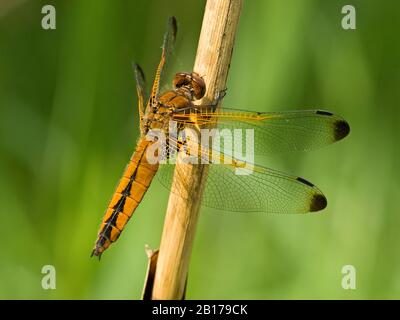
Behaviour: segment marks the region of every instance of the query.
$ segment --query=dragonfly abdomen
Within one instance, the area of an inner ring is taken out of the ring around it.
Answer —
[[[125,226],[142,199],[158,169],[158,164],[151,164],[147,161],[146,154],[147,147],[153,142],[141,139],[125,170],[123,176],[120,180],[109,204],[101,224],[97,239],[93,250],[92,255],[99,256],[114,242],[117,240]]]

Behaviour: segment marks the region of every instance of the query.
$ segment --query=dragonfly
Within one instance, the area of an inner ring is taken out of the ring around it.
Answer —
[[[179,72],[173,77],[173,89],[160,94],[160,85],[166,64],[177,34],[177,21],[173,16],[168,21],[162,47],[161,59],[156,71],[149,97],[146,101],[144,73],[138,64],[134,64],[134,70],[138,100],[138,109],[140,120],[140,138],[111,199],[102,220],[92,255],[100,257],[109,246],[116,241],[142,200],[156,174],[163,185],[170,189],[174,176],[180,177],[180,183],[171,190],[183,198],[187,196],[187,187],[190,183],[190,178],[182,172],[185,164],[165,163],[151,161],[148,151],[158,140],[149,138],[149,133],[156,130],[164,132],[167,137],[163,159],[178,158],[179,154],[194,150],[197,157],[208,160],[207,178],[204,183],[202,205],[221,210],[243,212],[291,213],[304,213],[322,211],[327,205],[327,199],[317,187],[306,179],[288,174],[259,165],[253,164],[251,174],[237,175],[236,170],[244,165],[243,159],[236,159],[232,153],[215,152],[221,161],[215,162],[213,147],[199,146],[187,148],[188,142],[184,138],[170,134],[170,123],[174,120],[180,133],[187,128],[198,130],[205,126],[231,130],[239,128],[254,130],[254,153],[267,156],[289,152],[316,149],[343,139],[350,133],[350,126],[343,118],[328,111],[320,110],[309,110],[277,112],[253,112],[222,107],[216,108],[223,94],[216,98],[216,103],[209,105],[195,104],[206,94],[206,86],[202,76],[194,72]],[[174,154],[171,150],[179,151]]]

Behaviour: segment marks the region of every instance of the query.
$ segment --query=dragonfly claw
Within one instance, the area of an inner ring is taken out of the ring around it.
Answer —
[[[216,93],[214,99],[216,100],[216,104],[217,103],[224,98],[227,92],[227,88],[224,89],[217,92]]]

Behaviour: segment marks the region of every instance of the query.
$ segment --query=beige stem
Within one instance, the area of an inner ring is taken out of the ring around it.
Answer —
[[[183,171],[185,175],[190,177],[191,185],[186,189],[187,199],[177,196],[175,191],[180,185],[180,178],[175,174],[168,205],[160,247],[153,288],[152,299],[182,299],[184,294],[189,262],[200,208],[203,180],[206,176],[206,165],[185,165]],[[194,68],[194,72],[204,77],[207,89],[206,96],[202,99],[201,104],[209,104],[214,101],[217,94],[226,88],[226,82],[232,54],[236,30],[242,5],[242,0],[208,0],[206,5]]]

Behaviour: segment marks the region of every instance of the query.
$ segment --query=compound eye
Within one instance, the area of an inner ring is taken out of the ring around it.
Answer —
[[[206,87],[204,80],[198,74],[194,73],[191,74],[192,82],[191,84],[193,89],[194,95],[197,98],[195,99],[200,99],[205,95]]]
[[[183,72],[181,73],[177,73],[173,79],[173,83],[174,89],[177,89],[183,86],[185,86],[189,88],[196,100],[200,99],[204,96],[206,89],[205,83],[203,79],[196,73],[187,73]]]
[[[173,81],[173,85],[174,89],[175,89],[179,88],[183,86],[187,86],[191,84],[191,76],[189,73],[185,73],[184,72],[180,73],[177,73],[174,77]]]

